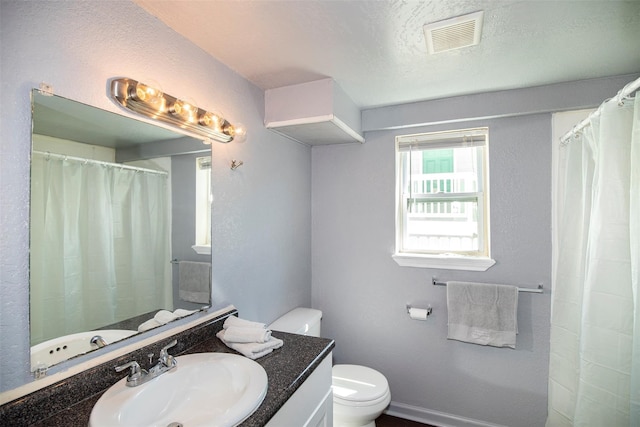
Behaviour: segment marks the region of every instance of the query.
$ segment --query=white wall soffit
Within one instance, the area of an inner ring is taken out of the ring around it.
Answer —
[[[337,144],[358,142],[364,143],[364,137],[359,134],[348,126],[342,121],[333,115],[322,116],[267,123],[266,127],[284,136],[306,145],[320,145]]]
[[[367,132],[394,129],[398,129],[446,123],[456,123],[473,120],[556,112],[597,107],[602,101],[618,91],[621,87],[640,76],[638,73],[625,75],[575,81],[542,86],[468,95],[362,110],[362,132]]]
[[[296,141],[306,145],[319,145],[364,142],[364,138],[361,134],[361,114],[359,109],[331,78],[326,78],[321,80],[267,90],[265,94],[265,127]]]

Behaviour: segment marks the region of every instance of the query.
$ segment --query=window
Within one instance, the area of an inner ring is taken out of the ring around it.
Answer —
[[[401,265],[452,269],[485,270],[495,263],[490,257],[489,243],[488,148],[488,128],[476,128],[463,130],[406,135],[396,137],[397,212],[396,217],[396,252],[393,258]]]
[[[200,254],[211,254],[211,204],[212,200],[211,183],[211,156],[201,157],[196,158],[196,187],[195,228],[196,232],[194,250]]]

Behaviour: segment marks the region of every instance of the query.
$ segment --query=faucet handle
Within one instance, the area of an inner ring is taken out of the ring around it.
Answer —
[[[168,349],[173,347],[173,346],[177,345],[177,340],[174,340],[161,349],[159,356],[159,362],[168,367],[172,367],[176,365],[176,360],[173,356],[168,353]]]
[[[167,354],[167,350],[170,348],[175,347],[173,346],[177,345],[177,339],[176,339],[167,344],[166,346],[162,348],[160,354]]]
[[[139,364],[135,361],[131,361],[123,365],[117,366],[116,365],[115,369],[118,373],[130,367],[130,372],[127,378],[127,382],[132,381],[136,381],[142,377],[142,370]]]

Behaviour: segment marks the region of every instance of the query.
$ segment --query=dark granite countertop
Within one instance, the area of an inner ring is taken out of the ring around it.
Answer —
[[[0,425],[43,427],[86,427],[93,407],[103,393],[123,375],[114,373],[112,367],[127,360],[141,360],[151,350],[148,347],[109,363],[107,367],[97,367],[94,372],[85,372],[86,378],[80,380],[72,378],[53,385],[47,389],[9,403],[0,407]],[[241,427],[261,427],[265,425],[332,350],[335,344],[333,340],[285,333],[274,331],[273,336],[284,340],[284,345],[271,353],[256,360],[266,370],[268,377],[268,389],[262,404],[250,417],[240,424]],[[215,332],[221,328],[222,321],[195,328],[188,336],[181,334],[175,336],[180,342],[174,355],[208,352],[218,352],[235,353],[215,337]],[[153,345],[159,348],[168,341],[164,340]],[[92,394],[89,390],[99,390]],[[79,380],[84,384],[78,385]]]

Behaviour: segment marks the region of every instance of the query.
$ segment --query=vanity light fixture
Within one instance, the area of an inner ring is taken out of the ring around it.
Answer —
[[[204,143],[215,141],[225,143],[233,141],[242,141],[246,135],[246,129],[240,124],[232,125],[220,114],[204,110],[187,100],[177,98],[162,92],[157,86],[150,85],[127,78],[119,78],[111,80],[111,96],[117,103],[126,108],[137,113],[156,120],[182,128],[189,132],[205,137]]]

